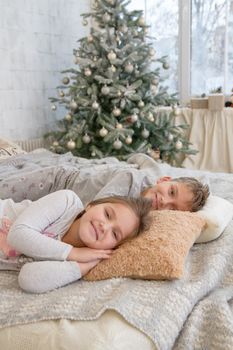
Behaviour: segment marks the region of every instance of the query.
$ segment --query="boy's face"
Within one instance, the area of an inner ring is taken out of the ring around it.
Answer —
[[[156,185],[152,187],[145,190],[142,194],[145,197],[152,200],[152,209],[155,210],[166,210],[164,209],[170,210],[191,211],[191,204],[193,199],[193,195],[191,191],[186,184],[180,182],[170,181],[173,180],[169,177],[162,177],[157,181]]]

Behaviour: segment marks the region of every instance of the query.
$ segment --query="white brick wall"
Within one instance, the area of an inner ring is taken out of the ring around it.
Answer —
[[[39,137],[53,127],[55,118],[62,116],[62,110],[55,113],[51,111],[48,97],[57,95],[56,88],[60,83],[62,76],[59,72],[73,66],[73,50],[77,45],[77,40],[81,37],[86,36],[89,31],[88,27],[83,27],[81,13],[90,12],[90,0],[0,0],[0,136],[16,140],[30,139]]]

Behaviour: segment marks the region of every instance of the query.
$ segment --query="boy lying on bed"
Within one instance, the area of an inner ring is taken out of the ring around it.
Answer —
[[[63,189],[69,189],[74,191],[79,197],[84,205],[95,199],[116,195],[136,197],[141,195],[152,200],[152,209],[157,210],[169,209],[171,210],[198,211],[203,207],[209,194],[209,186],[203,184],[196,179],[191,177],[183,177],[172,179],[169,177],[163,177],[157,180],[149,178],[144,172],[134,168],[125,170],[124,169],[114,170],[110,169],[100,172],[95,175],[88,173],[89,170],[78,170],[74,167],[58,166],[52,166],[33,171],[22,175],[13,176],[0,182],[0,199],[12,198],[15,202],[19,202],[25,199],[29,199],[34,201],[50,193]]]

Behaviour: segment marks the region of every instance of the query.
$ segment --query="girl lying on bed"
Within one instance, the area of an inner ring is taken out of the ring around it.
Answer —
[[[21,288],[28,292],[41,293],[66,285],[79,279],[83,276],[101,260],[109,258],[114,248],[125,240],[139,234],[144,228],[147,223],[147,215],[151,207],[151,201],[145,198],[111,197],[100,199],[92,202],[84,209],[79,197],[71,190],[60,190],[35,201],[25,200],[16,204],[12,199],[0,200],[0,268],[10,270],[20,270],[18,281]],[[31,262],[27,257],[38,261]]]

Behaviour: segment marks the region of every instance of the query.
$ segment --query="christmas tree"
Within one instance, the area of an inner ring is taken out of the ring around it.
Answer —
[[[59,123],[59,130],[51,132],[47,135],[53,138],[52,150],[58,153],[70,151],[75,155],[87,158],[101,158],[105,156],[115,156],[119,159],[125,159],[132,153],[146,153],[174,164],[179,154],[195,153],[186,138],[183,130],[187,128],[186,124],[176,125],[175,120],[178,109],[174,107],[170,114],[159,115],[156,106],[174,106],[176,99],[174,95],[169,95],[166,88],[160,86],[160,68],[169,69],[166,57],[157,58],[153,46],[153,40],[148,35],[148,26],[145,22],[142,11],[138,10],[132,11],[127,10],[128,0],[96,0],[92,7],[92,12],[83,14],[83,25],[87,25],[90,19],[93,25],[88,36],[79,40],[79,47],[74,50],[75,61],[77,69],[73,68],[63,71],[62,85],[57,87],[59,96],[50,98],[52,103],[51,107],[55,112],[58,103],[66,107],[67,113]],[[161,65],[153,69],[149,69],[153,63]]]

